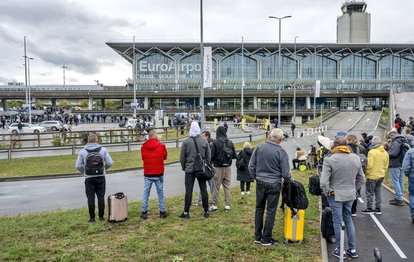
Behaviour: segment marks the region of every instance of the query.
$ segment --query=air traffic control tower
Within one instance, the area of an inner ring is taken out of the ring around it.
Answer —
[[[342,5],[341,9],[343,14],[337,18],[337,43],[343,44],[354,43],[370,43],[371,14],[365,12],[367,5],[365,1],[347,1]]]

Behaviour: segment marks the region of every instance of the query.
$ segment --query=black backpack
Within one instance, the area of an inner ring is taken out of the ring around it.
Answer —
[[[399,156],[399,158],[401,161],[402,162],[406,153],[407,153],[407,151],[411,149],[411,145],[409,140],[408,142],[408,139],[404,139],[401,144],[401,150]]]
[[[88,153],[85,160],[85,174],[93,176],[94,175],[102,175],[104,172],[104,160],[103,156],[99,153],[102,147],[98,147],[97,149],[91,150],[86,149]]]
[[[318,175],[314,175],[310,177],[309,178],[309,183],[308,185],[309,189],[309,193],[312,195],[318,196],[322,194],[322,191],[320,187],[320,179]]]
[[[236,161],[236,167],[240,170],[244,170],[245,168],[245,160],[244,155],[242,150],[237,156]]]
[[[231,166],[231,164],[233,156],[233,150],[229,143],[228,139],[225,139],[225,142],[221,141],[223,144],[223,146],[218,153],[216,159],[217,159],[217,163],[222,166]]]
[[[292,213],[293,216],[297,214],[297,210],[302,209],[304,209],[303,210],[307,208],[309,204],[308,198],[307,198],[305,189],[302,183],[298,181],[292,181],[289,183],[284,183],[282,189],[282,204],[281,208],[284,209],[283,205],[285,204],[291,209]]]

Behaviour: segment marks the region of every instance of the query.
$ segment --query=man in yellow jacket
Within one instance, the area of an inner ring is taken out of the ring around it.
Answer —
[[[382,183],[389,165],[389,156],[382,144],[381,138],[375,135],[372,140],[372,144],[370,149],[368,153],[368,162],[366,170],[366,190],[367,208],[361,211],[362,214],[382,214],[381,209],[381,185]],[[375,194],[375,209],[373,209],[373,200]]]

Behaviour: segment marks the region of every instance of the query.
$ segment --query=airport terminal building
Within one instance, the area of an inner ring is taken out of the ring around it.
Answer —
[[[297,91],[297,107],[311,107],[316,80],[321,80],[321,94],[317,101],[317,105],[333,106],[344,108],[371,105],[381,106],[387,104],[388,90],[411,86],[414,82],[414,44],[360,44],[282,43],[280,53],[277,43],[244,43],[242,52],[242,43],[205,43],[205,46],[212,47],[213,69],[213,87],[206,91],[206,107],[208,103],[215,107],[240,107],[240,97],[243,80],[245,84],[243,89],[250,95],[244,96],[244,105],[248,108],[277,108],[277,96],[276,92],[280,86],[282,93],[282,105],[290,107],[292,103],[292,92],[295,86]],[[136,86],[137,90],[153,92],[158,91],[166,91],[183,93],[200,88],[201,60],[199,43],[106,43],[135,67]],[[232,97],[214,98],[214,93],[230,92]],[[348,95],[338,98],[339,93]],[[176,99],[170,102],[175,105]],[[185,99],[181,99],[184,104]]]

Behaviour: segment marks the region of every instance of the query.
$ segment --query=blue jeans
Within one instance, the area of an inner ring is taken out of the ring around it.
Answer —
[[[414,216],[414,174],[410,174],[408,178],[409,193],[410,211],[412,216]]]
[[[144,176],[144,189],[142,201],[142,205],[141,212],[147,212],[148,210],[148,203],[149,197],[151,190],[152,184],[155,183],[155,186],[157,191],[159,206],[160,212],[164,212],[166,211],[165,204],[165,199],[163,189],[163,176],[157,177],[152,177]]]
[[[404,184],[404,175],[401,167],[396,167],[398,168],[389,168],[389,171],[392,183],[394,188],[395,194],[395,199],[401,201],[403,200]]]
[[[356,245],[355,228],[352,220],[351,213],[351,207],[354,200],[343,202],[335,201],[335,196],[328,196],[327,198],[330,206],[332,210],[334,230],[335,232],[335,236],[337,240],[336,244],[338,249],[340,246],[340,241],[341,221],[344,221],[345,225],[345,228],[348,240],[348,248],[352,250],[352,249],[356,249]]]

